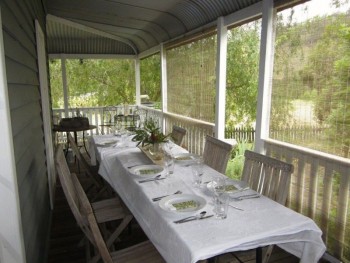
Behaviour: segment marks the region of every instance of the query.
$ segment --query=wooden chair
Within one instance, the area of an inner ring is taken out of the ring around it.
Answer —
[[[56,167],[64,193],[68,203],[77,222],[81,226],[84,222],[84,218],[81,214],[83,206],[82,199],[86,199],[90,204],[92,211],[96,218],[97,223],[101,224],[114,221],[118,221],[118,225],[111,234],[110,233],[106,242],[108,247],[110,247],[133,218],[132,214],[128,210],[123,204],[119,198],[115,197],[91,203],[88,199],[80,183],[75,174],[71,174],[61,145],[56,150],[55,162],[56,160]],[[88,236],[82,228],[84,233]]]
[[[114,117],[117,113],[117,107],[112,106],[108,106],[103,108],[102,117],[102,122],[99,126],[101,135],[106,133],[106,134],[110,133],[110,132],[114,125]]]
[[[203,154],[203,162],[214,169],[223,174],[225,174],[228,161],[230,158],[231,152],[233,147],[234,146],[221,140],[215,138],[211,136],[207,135],[204,149]]]
[[[294,169],[293,165],[273,158],[268,156],[257,153],[252,151],[246,150],[245,153],[245,159],[243,171],[241,180],[247,182],[250,187],[251,188],[256,191],[283,205],[285,205],[287,199],[290,182],[292,173]]]
[[[283,205],[285,205],[287,199],[291,177],[294,169],[293,165],[252,151],[246,150],[245,153],[245,161],[241,179],[247,183],[250,188],[271,199]],[[269,261],[273,248],[273,244],[264,249],[266,250],[261,262],[265,263]],[[233,253],[232,255],[241,262],[243,262]]]
[[[174,143],[180,146],[182,146],[184,139],[185,136],[187,131],[183,128],[175,125],[173,125],[171,136],[171,137],[174,141]]]
[[[73,137],[70,133],[67,133],[67,137],[70,147],[78,161],[78,164],[82,166],[83,169],[87,176],[88,182],[87,181],[88,185],[85,188],[86,192],[90,192],[92,190],[96,190],[92,192],[94,196],[91,200],[97,200],[102,194],[106,193],[111,194],[112,191],[110,190],[109,185],[105,182],[101,176],[99,176],[97,171],[98,167],[96,166],[92,166],[85,158],[81,152],[78,146],[77,146]]]
[[[102,256],[104,262],[112,263],[133,262],[144,262],[165,263],[165,262],[149,240],[128,248],[110,253],[108,249],[112,244],[116,238],[127,225],[133,217],[124,206],[122,206],[120,201],[115,198],[93,203],[90,203],[77,177],[74,173],[70,174],[69,168],[65,160],[62,148],[60,146],[56,152],[56,159],[57,169],[63,189],[70,207],[79,226],[87,238],[95,247],[100,252],[88,261],[94,263],[98,262]],[[106,222],[117,219],[123,219],[114,233],[105,241],[102,235],[98,224],[102,222]]]
[[[112,252],[109,251],[103,238],[97,223],[96,218],[90,206],[86,199],[84,201],[84,213],[86,216],[87,220],[84,220],[85,226],[84,224],[83,228],[89,230],[87,236],[91,242],[95,247],[98,250],[99,254],[92,259],[89,263],[96,263],[100,259],[100,255],[105,263],[119,263],[130,262],[128,263],[136,262],[134,263],[141,262],[165,263],[165,261],[150,241],[145,241],[127,248],[120,250]]]

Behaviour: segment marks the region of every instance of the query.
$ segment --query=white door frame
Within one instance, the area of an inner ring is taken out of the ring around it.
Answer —
[[[45,142],[46,160],[50,198],[51,210],[54,206],[54,201],[56,182],[56,175],[54,157],[54,150],[52,132],[51,109],[50,98],[48,90],[48,82],[47,63],[47,59],[45,45],[45,38],[42,30],[38,20],[35,20],[37,47],[38,62],[39,72],[40,88],[42,109],[43,123]]]
[[[0,9],[0,122],[2,126],[0,130],[0,146],[1,150],[0,159],[0,210],[2,214],[0,217],[0,262],[13,263],[26,263],[24,240],[23,237],[21,215],[19,199],[17,178],[14,154],[13,138],[10,114],[6,69],[5,62],[5,54],[3,41],[3,37],[1,13],[1,6]]]

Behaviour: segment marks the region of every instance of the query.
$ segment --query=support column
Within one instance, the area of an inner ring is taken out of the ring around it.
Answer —
[[[141,105],[141,96],[140,79],[140,60],[138,56],[135,60],[135,76],[136,94],[136,105]]]
[[[160,52],[161,58],[161,84],[162,104],[162,111],[163,113],[168,111],[167,104],[168,101],[167,96],[167,70],[166,55],[166,51],[164,47],[164,44],[161,44],[161,48]],[[163,132],[165,132],[166,128],[165,118],[163,118],[162,126],[163,128]]]
[[[64,103],[65,117],[68,117],[68,109],[69,105],[68,100],[68,88],[67,84],[66,67],[66,59],[65,57],[61,57],[61,63],[62,79],[63,91]]]
[[[224,25],[224,18],[219,16],[217,23],[217,42],[218,40],[217,48],[216,77],[217,75],[216,82],[216,94],[215,117],[215,137],[219,139],[225,139],[225,116],[226,94],[226,78],[227,56],[227,26]]]
[[[273,65],[274,47],[273,49],[275,31],[273,22],[275,17],[275,12],[273,4],[273,0],[263,0],[262,26],[261,33],[260,58],[259,76],[258,95],[257,113],[256,122],[256,127],[255,150],[260,153],[265,153],[264,141],[263,140],[269,136],[270,111],[271,105],[271,95],[272,83],[271,83],[273,71]]]

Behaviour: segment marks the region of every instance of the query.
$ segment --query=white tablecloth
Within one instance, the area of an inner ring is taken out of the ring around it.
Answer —
[[[244,212],[229,207],[227,219],[221,220],[213,218],[189,222],[182,224],[174,224],[173,221],[183,217],[176,214],[165,211],[160,208],[159,203],[150,201],[154,197],[170,194],[180,190],[184,193],[198,195],[206,199],[207,203],[203,210],[207,211],[207,215],[213,213],[212,195],[205,185],[199,189],[192,187],[191,168],[175,164],[174,174],[164,180],[142,184],[138,183],[139,178],[129,172],[128,166],[139,164],[152,163],[133,142],[114,147],[94,147],[94,142],[99,143],[112,137],[104,136],[95,136],[92,141],[90,155],[95,156],[100,163],[99,173],[105,178],[120,196],[133,214],[146,234],[167,262],[172,263],[186,262],[187,263],[209,258],[226,252],[244,250],[272,244],[276,244],[282,248],[300,258],[302,263],[316,263],[326,250],[321,237],[321,231],[312,220],[281,205],[265,197],[240,201],[231,201],[232,205],[244,209]],[[203,181],[207,181],[220,174],[205,165],[204,170]],[[178,147],[173,149],[174,152],[184,152],[182,148]],[[254,191],[248,189],[247,194]]]

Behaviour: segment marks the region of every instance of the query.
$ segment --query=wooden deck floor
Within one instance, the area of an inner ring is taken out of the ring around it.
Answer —
[[[50,247],[48,255],[48,263],[81,263],[86,262],[85,251],[85,246],[78,246],[79,241],[83,239],[83,234],[77,226],[64,195],[58,179],[52,222],[50,240]],[[122,232],[121,240],[117,245],[117,250],[145,240],[147,239],[141,228],[138,225],[136,221],[133,221],[130,234],[128,231]],[[269,263],[296,263],[300,261],[297,258],[285,252],[277,247],[275,247]],[[221,263],[238,263],[238,261],[232,257],[229,253],[228,255],[224,255],[216,262]],[[255,262],[255,254],[251,252],[251,254],[240,257],[244,263],[251,263]],[[71,167],[72,169],[76,171],[76,167]],[[181,263],[187,263],[185,262],[178,262]],[[149,262],[141,262],[145,263]]]

